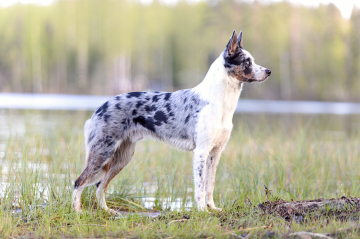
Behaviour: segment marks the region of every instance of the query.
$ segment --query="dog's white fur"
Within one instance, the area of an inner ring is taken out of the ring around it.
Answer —
[[[194,150],[194,166],[195,196],[198,208],[203,211],[207,206],[213,209],[216,209],[213,199],[213,193],[216,169],[222,152],[229,139],[233,127],[232,118],[241,92],[243,87],[243,82],[240,82],[236,79],[232,78],[227,75],[223,65],[225,60],[220,55],[211,66],[204,80],[197,86],[194,89],[200,96],[204,100],[210,103],[204,108],[199,117],[199,123],[196,129],[199,138],[198,142],[202,142]],[[200,182],[205,180],[199,176],[196,169],[202,165],[207,168],[206,171],[207,184],[201,187],[196,186]],[[213,165],[206,165],[209,161],[210,157],[213,157]]]

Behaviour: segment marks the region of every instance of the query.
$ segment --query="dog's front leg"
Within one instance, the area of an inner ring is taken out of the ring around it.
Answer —
[[[214,189],[216,172],[217,167],[220,160],[220,157],[223,150],[223,147],[215,147],[209,154],[206,165],[207,166],[206,173],[206,204],[209,208],[214,210],[221,211],[221,208],[216,208],[214,202],[213,197],[213,193]]]
[[[202,211],[206,210],[205,197],[205,185],[206,163],[208,155],[209,155],[209,151],[205,149],[195,149],[194,152],[193,166],[194,172],[195,194],[195,198],[197,205],[198,210]]]

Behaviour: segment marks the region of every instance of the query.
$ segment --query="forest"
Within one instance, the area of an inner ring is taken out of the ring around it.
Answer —
[[[155,0],[149,3],[127,0],[60,0],[48,6],[18,5],[0,9],[0,92],[112,95],[130,91],[148,90],[171,91],[195,86],[202,80],[211,64],[225,48],[233,30],[243,31],[243,45],[255,58],[257,63],[270,69],[272,73],[270,79],[261,85],[247,86],[252,89],[244,92],[242,98],[259,99],[341,101],[360,101],[360,9],[354,7],[350,20],[343,17],[335,5],[321,5],[317,8],[308,8],[286,2],[268,3],[231,0],[214,0],[195,2],[179,1],[169,4]]]

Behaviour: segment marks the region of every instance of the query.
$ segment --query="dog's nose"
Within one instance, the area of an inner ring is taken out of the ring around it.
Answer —
[[[267,69],[265,71],[269,76],[271,74],[271,70]]]

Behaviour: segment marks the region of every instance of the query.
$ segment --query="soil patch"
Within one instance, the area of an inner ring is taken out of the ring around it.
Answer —
[[[267,214],[275,214],[280,216],[284,219],[288,221],[294,220],[298,222],[303,222],[308,218],[312,219],[316,219],[322,217],[329,217],[338,219],[342,221],[353,220],[359,220],[360,210],[360,198],[343,197],[336,199],[319,199],[300,201],[285,201],[280,199],[273,201],[268,201],[261,203],[257,207]]]

